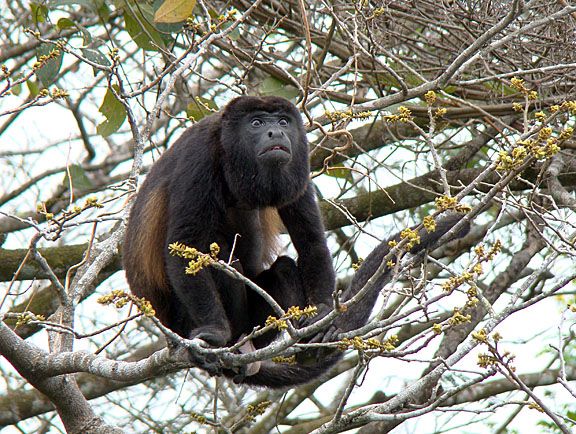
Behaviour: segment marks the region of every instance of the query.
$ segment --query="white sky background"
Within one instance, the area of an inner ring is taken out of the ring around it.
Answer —
[[[78,135],[76,123],[68,111],[54,103],[47,106],[27,109],[0,138],[0,151],[23,149],[35,149],[51,144],[61,143],[34,157],[25,157],[28,165],[32,158],[33,164],[14,171],[15,176],[0,176],[0,195],[12,190],[24,180],[45,170],[79,161],[85,150],[80,143],[70,139]],[[564,307],[562,303],[549,299],[514,315],[496,329],[504,336],[501,346],[516,354],[515,364],[518,373],[536,372],[545,368],[550,360],[550,355],[541,353],[546,347],[544,341],[557,346],[560,315]],[[425,365],[381,358],[373,361],[364,384],[353,392],[349,405],[359,403],[378,389],[388,394],[401,389],[409,381],[418,377]],[[43,182],[39,191],[36,186],[1,209],[6,212],[16,212],[33,209],[38,201],[51,196],[47,184]],[[403,433],[433,433],[435,414],[402,425],[394,432]],[[547,417],[533,410],[524,410],[512,425],[522,432],[536,432],[535,423]],[[3,248],[22,248],[28,245],[31,229],[9,236]],[[367,229],[382,238],[397,231],[383,225],[393,223],[390,217],[373,222]],[[335,180],[324,176],[315,180],[325,196],[330,197],[339,191]],[[539,388],[537,392],[545,401],[556,401],[552,408],[559,408],[557,403],[571,403],[572,397],[558,387],[553,387],[556,396],[544,397]],[[376,243],[371,237],[361,235],[355,246],[359,255],[365,257]],[[105,309],[111,320],[115,319],[111,309],[97,305],[93,297],[84,303],[79,311],[79,318],[83,314],[90,315],[92,309]],[[0,159],[0,174],[13,173],[13,167],[19,165],[19,158],[4,158]],[[477,351],[484,351],[481,347],[470,354],[458,367],[478,371],[476,364]],[[126,287],[120,272],[104,284],[102,290],[114,287]],[[486,426],[480,424],[453,431],[480,434],[491,432]],[[83,230],[75,231],[76,237],[68,242],[79,243],[87,241],[88,225]],[[486,416],[498,425],[513,408]],[[12,106],[18,98],[2,98],[0,102],[0,111]],[[326,384],[316,394],[333,397],[334,386]],[[388,176],[378,180],[380,185],[396,184],[396,180]],[[49,180],[56,185],[62,182],[63,174],[58,174]],[[104,119],[96,110],[99,103],[95,102],[94,121],[100,122]],[[43,332],[33,338],[40,344],[46,338]],[[91,68],[87,68],[75,77],[80,80],[83,73],[92,74]],[[78,341],[77,349],[89,345],[87,341]],[[100,146],[107,146],[104,141],[94,138],[94,143]],[[566,327],[574,325],[574,316],[566,322]],[[572,263],[563,261],[561,267],[573,267]],[[470,414],[463,414],[462,419],[468,420]],[[95,135],[95,123],[89,132]],[[19,432],[8,428],[5,432]],[[79,80],[78,88],[84,84]],[[303,408],[301,412],[306,413],[308,409]],[[394,158],[402,158],[399,153]],[[2,283],[0,291],[6,286]]]

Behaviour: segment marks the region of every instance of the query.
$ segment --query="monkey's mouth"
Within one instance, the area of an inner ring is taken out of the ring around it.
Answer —
[[[260,156],[269,153],[269,152],[278,151],[290,154],[290,150],[287,146],[279,144],[275,144],[266,148],[261,152],[259,154]]]

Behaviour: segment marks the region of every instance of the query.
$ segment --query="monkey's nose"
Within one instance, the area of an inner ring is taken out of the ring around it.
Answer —
[[[269,129],[268,132],[268,136],[270,139],[275,138],[279,138],[284,136],[284,132],[282,130],[274,128],[275,129]]]

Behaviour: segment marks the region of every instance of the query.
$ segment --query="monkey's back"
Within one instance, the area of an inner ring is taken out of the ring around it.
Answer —
[[[181,136],[152,166],[136,196],[130,214],[123,246],[123,264],[127,280],[133,294],[145,298],[152,303],[158,317],[164,325],[169,322],[171,300],[173,296],[169,280],[167,276],[165,256],[167,252],[166,239],[168,224],[171,217],[170,210],[174,205],[169,202],[176,199],[184,203],[196,200],[206,200],[207,191],[214,187],[210,185],[211,180],[202,175],[211,171],[202,168],[210,167],[212,171],[217,164],[218,142],[219,138],[214,136],[220,122],[220,115],[216,114],[206,118],[185,130]],[[190,185],[196,186],[191,191]]]

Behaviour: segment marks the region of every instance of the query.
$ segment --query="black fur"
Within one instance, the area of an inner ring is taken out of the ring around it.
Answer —
[[[324,314],[332,304],[335,276],[313,187],[309,181],[308,144],[299,111],[285,99],[274,97],[240,97],[230,102],[221,113],[210,116],[187,130],[153,166],[138,194],[132,209],[124,246],[124,264],[128,281],[133,292],[151,302],[163,324],[185,338],[199,338],[216,347],[234,345],[243,334],[249,334],[255,326],[262,325],[272,311],[265,301],[238,281],[213,268],[204,269],[194,276],[184,274],[187,260],[168,255],[168,245],[176,241],[209,253],[210,244],[216,242],[220,247],[220,258],[227,260],[234,246],[233,266],[266,290],[282,307],[316,305]],[[339,359],[340,354],[332,353],[312,362],[293,366],[263,362],[258,373],[244,378],[233,372],[223,372],[248,384],[272,387],[283,387],[307,382],[324,372]],[[270,208],[277,210],[298,254],[297,262],[281,256],[266,270],[266,262],[272,252],[271,242],[275,229],[266,216]],[[336,331],[348,331],[365,325],[379,290],[388,278],[384,275],[363,300],[335,321]],[[375,272],[388,250],[387,243],[383,243],[368,256],[343,297],[346,301],[359,290]],[[430,235],[422,234],[424,240],[414,251],[423,249],[433,243],[456,223],[455,219]],[[212,362],[193,355],[194,363],[212,373],[218,373]],[[253,341],[256,348],[263,348],[274,337],[269,334]]]
[[[133,292],[148,299],[153,305],[160,320],[175,332],[187,338],[200,338],[216,347],[234,344],[242,334],[249,333],[257,323],[247,301],[247,291],[242,283],[214,269],[204,269],[193,277],[184,273],[186,261],[168,254],[168,244],[178,241],[208,253],[211,242],[220,245],[220,258],[227,259],[235,245],[233,266],[253,280],[263,271],[270,248],[268,240],[273,227],[262,219],[262,210],[271,207],[276,209],[298,252],[297,279],[301,283],[296,292],[305,294],[305,304],[327,305],[334,287],[334,274],[319,211],[309,179],[308,144],[299,111],[285,99],[273,97],[241,97],[230,102],[221,113],[210,116],[187,130],[153,166],[138,194],[131,212],[124,248],[124,263],[128,281]],[[251,127],[254,117],[262,120],[263,127]]]

